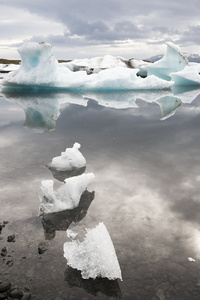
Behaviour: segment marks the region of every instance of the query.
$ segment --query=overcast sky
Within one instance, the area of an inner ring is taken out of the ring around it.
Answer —
[[[33,0],[0,0],[0,13],[1,11],[0,24],[1,31],[0,38],[0,58],[19,58],[17,48],[27,41],[48,42],[52,44],[54,54],[57,59],[63,59],[88,58],[110,54],[116,56],[121,56],[127,58],[147,58],[164,52],[166,48],[165,41],[171,41],[180,46],[183,52],[195,53],[200,54],[200,5],[199,0],[192,0],[188,1],[180,0],[122,0]]]

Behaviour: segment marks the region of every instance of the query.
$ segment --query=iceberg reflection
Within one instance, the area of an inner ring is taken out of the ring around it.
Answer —
[[[168,96],[161,98],[155,102],[160,106],[161,112],[161,120],[167,119],[175,113],[177,108],[181,106],[182,102],[179,98],[171,97]]]
[[[117,279],[113,280],[109,280],[108,278],[99,278],[93,279],[91,278],[87,279],[83,279],[81,275],[81,271],[74,269],[68,266],[65,272],[65,279],[71,288],[72,287],[77,287],[85,289],[87,292],[95,296],[100,292],[106,295],[107,296],[119,299],[122,296],[121,293],[120,287]]]
[[[45,235],[45,239],[50,240],[54,238],[56,234],[56,231],[66,231],[72,222],[76,223],[80,221],[85,217],[90,206],[93,200],[94,200],[95,192],[90,192],[86,190],[81,196],[80,202],[78,206],[72,210],[68,210],[55,213],[46,214],[42,215],[42,220],[41,220],[43,227]]]
[[[72,104],[79,105],[86,107],[88,103],[88,100],[93,100],[103,107],[117,109],[137,109],[138,105],[137,99],[140,99],[150,103],[157,103],[161,109],[161,119],[172,116],[181,103],[191,103],[200,93],[200,89],[198,88],[176,86],[171,90],[147,91],[117,91],[113,92],[101,91],[80,92],[64,91],[60,92],[53,90],[33,90],[13,89],[5,90],[2,93],[6,100],[10,101],[17,104],[24,110],[26,118],[25,117],[24,127],[32,131],[41,133],[47,131],[54,130],[56,126],[56,122],[60,114],[61,109],[63,104]]]
[[[62,104],[73,103],[78,105],[87,106],[87,100],[82,97],[79,93],[72,93],[74,92],[67,93],[63,93],[54,91],[42,90],[44,91],[32,90],[22,89],[12,89],[5,91],[2,93],[7,100],[17,104],[24,110],[26,119],[25,117],[24,127],[32,131],[40,133],[48,131],[54,130],[56,126],[56,122],[60,114],[60,108]]]

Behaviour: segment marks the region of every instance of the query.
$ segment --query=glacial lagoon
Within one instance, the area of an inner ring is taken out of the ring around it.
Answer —
[[[2,94],[0,98],[0,148],[1,158],[0,181],[0,198],[1,202],[0,223],[4,223],[0,236],[1,249],[7,247],[6,256],[0,256],[0,280],[9,279],[12,284],[32,293],[32,299],[38,300],[85,299],[178,300],[199,299],[200,291],[200,157],[200,89],[183,91],[137,92],[93,92],[84,94],[76,93],[41,91],[14,91]],[[79,208],[53,214],[39,215],[41,188],[41,181],[51,179],[58,186],[61,174],[53,174],[46,166],[52,159],[68,147],[72,147],[75,142],[81,143],[81,151],[87,162],[85,172],[95,173],[95,178],[82,196]],[[66,234],[67,228],[78,232],[81,238],[85,235],[85,228],[92,228],[101,222],[105,224],[112,240],[121,269],[123,281],[103,278],[91,279],[83,279],[79,271],[68,266],[63,254],[63,244],[69,240]],[[45,243],[47,250],[39,254],[38,246],[41,242]],[[14,234],[16,239],[12,242],[8,242],[7,237]]]

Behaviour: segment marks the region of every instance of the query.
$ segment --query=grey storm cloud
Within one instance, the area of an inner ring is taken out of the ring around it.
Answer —
[[[200,43],[200,34],[199,36],[200,29],[200,25],[196,26],[190,26],[187,31],[183,32],[181,39],[177,42],[182,43],[191,43],[189,42],[196,43],[196,42]]]
[[[200,10],[199,0],[193,0],[186,2],[170,0],[166,1],[162,0],[143,1],[135,0],[127,0],[123,1],[117,0],[87,0],[83,1],[79,0],[61,0],[57,1],[49,0],[40,1],[10,0],[1,0],[0,6],[7,7],[9,12],[9,7],[19,9],[27,12],[33,16],[33,20],[29,22],[23,23],[23,19],[16,15],[18,19],[14,25],[8,22],[2,23],[3,28],[2,37],[6,37],[8,33],[11,41],[10,46],[14,46],[27,41],[38,41],[37,39],[48,42],[54,42],[54,46],[72,47],[76,47],[92,45],[106,45],[115,46],[130,40],[134,42],[138,41],[149,44],[162,45],[163,42],[171,40],[182,45],[189,43],[193,43],[197,46],[200,42],[198,32],[200,24],[199,18]],[[51,24],[60,24],[60,32],[52,33],[51,29],[44,31],[36,26],[38,22],[34,23],[34,16],[38,16]],[[23,39],[24,30],[26,34]],[[15,37],[19,37],[17,42]]]

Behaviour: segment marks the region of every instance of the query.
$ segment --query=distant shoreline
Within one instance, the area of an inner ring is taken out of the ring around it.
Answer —
[[[16,64],[17,65],[21,63],[21,60],[7,59],[5,59],[1,58],[0,60],[0,64]],[[59,63],[66,62],[70,62],[73,60],[58,60]]]

